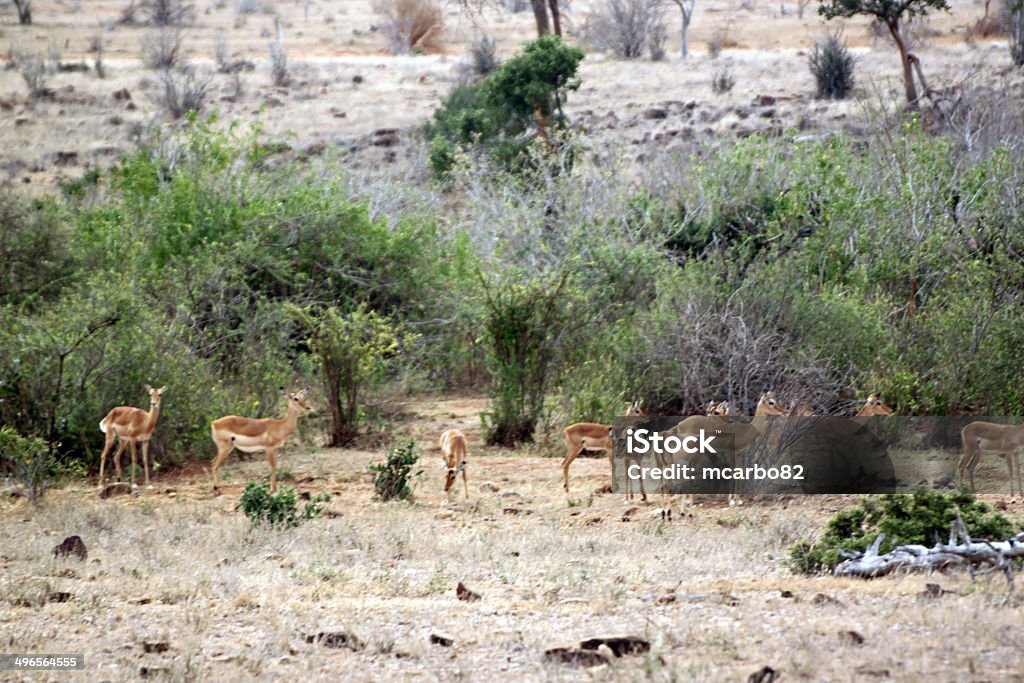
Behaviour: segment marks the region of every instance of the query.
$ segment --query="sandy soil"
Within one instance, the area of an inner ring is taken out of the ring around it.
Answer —
[[[600,144],[639,145],[636,156],[642,160],[644,146],[688,151],[697,140],[794,128],[807,132],[864,127],[856,121],[867,103],[901,97],[898,59],[887,39],[874,37],[866,20],[824,23],[809,6],[801,20],[795,2],[755,3],[714,0],[698,4],[690,31],[691,58],[679,61],[676,17],[670,16],[669,59],[661,62],[619,60],[591,51],[581,68],[582,88],[570,98],[568,114]],[[302,2],[252,2],[260,11],[239,15],[237,2],[207,0],[196,3],[195,20],[182,31],[186,58],[201,72],[213,71],[214,44],[222,39],[230,59],[250,59],[255,70],[212,76],[205,105],[226,120],[260,121],[270,136],[286,141],[299,154],[314,155],[333,148],[354,151],[370,165],[399,159],[393,147],[408,144],[413,129],[423,123],[456,81],[469,44],[481,33],[495,37],[500,55],[509,56],[533,35],[532,14],[491,11],[467,18],[453,2],[444,6],[444,29],[436,49],[425,55],[393,57],[387,54],[379,16],[368,1],[311,0],[307,16]],[[12,9],[1,15],[0,44],[6,53],[0,79],[0,181],[37,193],[52,191],[60,178],[80,176],[87,167],[108,165],[132,145],[146,125],[168,123],[159,104],[162,87],[158,75],[141,63],[142,46],[155,40],[156,28],[118,23],[128,0],[66,0],[36,5],[32,27],[17,26]],[[1004,38],[970,38],[970,30],[983,12],[980,1],[953,0],[953,12],[934,15],[918,33],[927,38],[917,51],[933,86],[944,87],[965,83],[988,83],[1001,88],[1019,87],[1021,75],[1012,71]],[[806,65],[807,51],[825,30],[840,27],[860,59],[858,70],[861,97],[843,103],[813,100],[813,82]],[[95,40],[102,39],[107,77],[101,80],[94,72],[56,74],[50,81],[51,95],[32,101],[12,59],[17,53],[58,51],[63,62],[93,65]],[[271,87],[268,42],[280,20],[292,75],[287,88]],[[575,1],[567,18],[568,38],[580,41],[594,3]],[[714,73],[730,70],[738,84],[729,94],[715,95],[710,88]],[[708,55],[708,42],[718,36],[726,47],[717,59]]]
[[[0,632],[4,652],[87,653],[87,672],[39,680],[296,680],[482,680],[740,680],[767,665],[781,672],[785,680],[919,680],[924,671],[935,681],[1020,681],[1019,654],[1024,646],[1019,600],[999,577],[907,576],[869,581],[794,576],[781,561],[792,542],[813,537],[832,513],[854,500],[841,497],[800,497],[730,509],[714,499],[684,511],[672,498],[673,520],[661,519],[662,498],[645,505],[596,492],[606,484],[607,460],[581,458],[574,463],[572,494],[562,493],[558,460],[482,447],[476,415],[487,403],[478,397],[449,397],[410,402],[398,431],[414,438],[424,455],[414,503],[375,503],[366,463],[384,457],[380,451],[290,447],[279,461],[282,475],[301,492],[333,494],[324,516],[290,531],[252,530],[236,505],[244,481],[266,477],[265,462],[230,459],[224,468],[225,494],[214,498],[204,466],[158,475],[151,491],[103,500],[86,484],[52,491],[38,510],[6,496],[0,504]],[[588,669],[544,661],[543,651],[594,636],[636,635],[650,640],[652,652]],[[461,426],[470,437],[469,498],[442,492],[443,472],[435,437],[447,426]],[[88,549],[88,559],[53,559],[52,548],[70,534],[80,534]],[[331,648],[308,637],[341,631],[359,639],[360,647]],[[927,582],[952,591],[933,601],[920,597]],[[483,597],[474,603],[456,598],[459,581]],[[450,647],[431,644],[431,635],[450,637]]]

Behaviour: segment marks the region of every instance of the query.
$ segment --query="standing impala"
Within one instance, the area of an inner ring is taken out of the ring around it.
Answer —
[[[988,453],[1002,454],[1006,458],[1009,474],[1011,500],[1015,501],[1014,494],[1014,468],[1017,473],[1018,492],[1024,495],[1024,483],[1022,479],[1019,454],[1024,442],[1024,425],[1000,424],[980,421],[968,424],[961,432],[964,452],[957,468],[959,483],[962,487],[965,472],[969,473],[971,491],[975,491],[974,471],[983,454]]]
[[[114,461],[118,479],[121,479],[120,457],[126,445],[130,444],[132,461],[131,486],[135,488],[136,450],[136,442],[142,442],[142,456],[145,474],[145,484],[149,486],[148,447],[159,416],[161,396],[166,390],[166,385],[156,390],[146,383],[145,387],[150,396],[150,408],[148,412],[137,408],[126,406],[115,407],[102,419],[99,426],[101,431],[106,435],[104,448],[101,455],[101,463],[99,479],[99,485],[102,489],[104,481],[105,461],[115,438],[119,439],[118,447],[114,455]]]
[[[219,492],[219,469],[223,461],[235,448],[248,453],[266,451],[271,473],[270,492],[276,492],[276,453],[283,443],[296,430],[298,414],[312,411],[311,407],[304,399],[307,389],[296,392],[289,392],[282,387],[281,392],[288,400],[288,406],[285,418],[281,419],[266,418],[256,419],[233,416],[226,416],[212,422],[211,429],[212,437],[219,451],[212,465],[213,487],[215,492]]]
[[[446,479],[444,488],[445,492],[449,491],[454,483],[458,472],[462,473],[466,499],[468,499],[468,485],[466,477],[466,460],[468,452],[465,434],[457,429],[448,429],[442,433],[439,443],[446,468]]]
[[[567,449],[567,453],[562,462],[562,466],[564,481],[564,491],[569,492],[569,466],[580,453],[585,450],[603,450],[607,452],[613,478],[614,476],[613,450],[612,435],[612,425],[593,423],[575,423],[564,430]],[[639,401],[634,401],[626,411],[625,416],[643,416]]]

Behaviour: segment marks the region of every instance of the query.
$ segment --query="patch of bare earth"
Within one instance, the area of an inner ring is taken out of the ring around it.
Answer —
[[[224,467],[225,495],[213,497],[204,466],[157,478],[152,491],[100,500],[92,486],[78,485],[50,492],[39,509],[6,497],[0,506],[0,642],[6,652],[85,652],[86,672],[60,675],[62,680],[210,679],[293,680],[469,679],[526,680],[740,680],[768,665],[790,680],[919,680],[923,671],[936,681],[1019,680],[1019,654],[1024,646],[1020,596],[1010,596],[1002,577],[907,576],[870,581],[794,576],[782,563],[790,543],[813,537],[833,512],[853,502],[851,497],[806,497],[730,509],[715,501],[685,511],[672,499],[673,521],[662,521],[658,498],[645,505],[594,492],[607,482],[605,458],[581,458],[574,463],[572,494],[562,492],[559,460],[482,447],[477,414],[488,405],[479,397],[447,397],[411,401],[399,430],[413,437],[424,456],[414,504],[375,502],[366,463],[384,458],[382,451],[291,448],[278,460],[299,492],[332,494],[324,516],[290,531],[254,530],[235,507],[244,481],[266,477],[265,462],[230,459]],[[587,637],[633,635],[649,640],[652,650],[588,669],[543,658],[547,648],[576,646]],[[468,433],[470,498],[444,494],[437,435],[451,425]],[[88,558],[54,557],[53,546],[74,533],[88,546]],[[930,581],[949,591],[932,600],[921,596]],[[480,600],[459,599],[460,582]]]

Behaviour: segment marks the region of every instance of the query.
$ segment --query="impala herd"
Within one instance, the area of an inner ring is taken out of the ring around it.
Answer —
[[[211,422],[211,436],[218,450],[211,467],[214,493],[219,492],[219,471],[223,462],[234,449],[249,453],[265,450],[270,468],[270,491],[277,492],[276,455],[285,441],[296,429],[298,416],[313,410],[305,398],[307,390],[287,391],[282,387],[281,394],[288,400],[285,418],[254,419],[229,415]],[[729,401],[708,403],[704,415],[687,416],[668,432],[681,438],[728,426],[730,435],[734,438],[731,454],[734,467],[737,453],[743,451],[764,431],[763,418],[775,416],[810,416],[815,413],[809,405],[794,400],[784,409],[771,390],[762,393],[751,422],[729,420],[743,414]],[[132,459],[131,486],[135,488],[137,444],[141,443],[145,485],[149,485],[148,449],[160,412],[161,398],[167,387],[156,389],[145,385],[151,401],[149,411],[127,406],[114,407],[100,422],[100,429],[106,436],[100,460],[99,486],[104,484],[106,459],[115,440],[120,441],[113,457],[117,478],[121,479],[120,457],[126,446],[130,446]],[[971,491],[975,490],[974,471],[984,453],[999,454],[1005,456],[1009,473],[1011,499],[1014,494],[1014,474],[1016,470],[1016,490],[1024,495],[1019,453],[1024,445],[1024,426],[977,421],[962,428],[963,453],[957,467],[959,485],[968,475]],[[584,422],[572,424],[565,429],[566,454],[561,464],[564,491],[569,492],[569,466],[583,451],[606,451],[613,474],[613,426],[608,424]],[[466,436],[459,429],[448,429],[441,434],[439,444],[446,471],[444,490],[448,492],[461,472],[466,499],[468,495],[466,468],[468,452]],[[853,419],[892,415],[894,410],[883,403],[878,393],[871,393]],[[639,401],[633,401],[622,416],[643,416]]]

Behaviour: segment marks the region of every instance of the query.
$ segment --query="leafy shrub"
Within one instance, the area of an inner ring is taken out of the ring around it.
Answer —
[[[555,134],[564,128],[565,121],[561,111],[567,91],[574,90],[580,85],[574,76],[584,53],[577,48],[568,46],[556,36],[548,35],[529,43],[521,54],[506,61],[480,83],[456,87],[435,112],[432,120],[424,129],[430,144],[430,162],[436,177],[445,178],[454,165],[459,154],[480,147],[507,169],[522,168],[527,161],[534,133],[551,146],[557,146]]]
[[[267,526],[275,528],[289,528],[296,527],[302,522],[316,518],[322,513],[323,503],[329,500],[329,495],[325,493],[317,495],[304,505],[301,511],[297,507],[295,490],[291,487],[282,485],[276,494],[269,493],[269,483],[251,482],[247,484],[237,508],[243,511],[253,526]]]
[[[856,59],[846,46],[840,42],[838,34],[828,34],[824,41],[817,41],[808,58],[810,70],[816,82],[816,94],[817,98],[844,99],[852,92],[855,83],[854,70]]]
[[[880,533],[886,534],[878,552],[888,552],[898,545],[917,544],[932,546],[938,541],[948,540],[950,526],[959,511],[970,536],[990,540],[1002,540],[1014,535],[1014,524],[1002,514],[991,510],[989,506],[977,500],[973,494],[962,491],[950,494],[933,491],[923,490],[910,494],[886,494],[875,498],[865,497],[860,506],[839,512],[830,520],[822,537],[815,543],[801,541],[790,548],[789,564],[794,571],[802,573],[816,573],[833,569],[840,561],[839,551],[862,552],[869,548]]]
[[[404,444],[393,447],[388,450],[387,459],[382,463],[369,463],[369,470],[374,473],[374,487],[378,498],[383,501],[398,500],[411,500],[413,496],[411,477],[422,475],[422,469],[413,473],[412,469],[418,461],[420,456],[412,440]]]
[[[26,496],[34,504],[41,499],[52,482],[66,475],[83,475],[85,471],[81,467],[66,466],[53,456],[51,445],[41,438],[35,437],[23,437],[10,427],[4,425],[0,430],[0,472],[10,473],[22,485]]]

